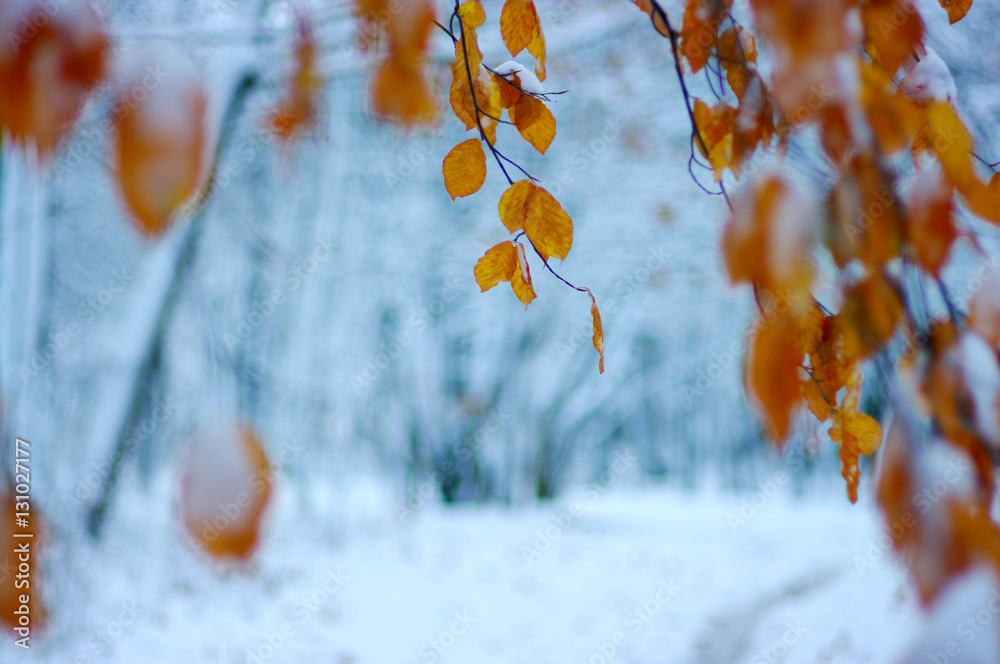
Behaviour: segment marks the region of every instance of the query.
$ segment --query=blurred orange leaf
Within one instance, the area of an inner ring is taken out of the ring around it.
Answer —
[[[110,43],[96,14],[88,3],[78,0],[62,0],[53,12],[52,3],[36,0],[6,0],[0,10],[0,94],[0,125],[10,133],[15,142],[24,145],[28,139],[34,140],[39,154],[44,158],[49,157],[76,120],[88,94],[106,74]]]
[[[255,432],[245,427],[202,432],[192,440],[189,454],[184,466],[181,482],[181,511],[186,530],[196,544],[213,558],[247,560],[255,551],[259,543],[262,519],[271,498],[274,475],[263,447]]]
[[[196,193],[201,183],[205,154],[205,126],[206,96],[202,85],[189,61],[173,47],[162,47],[146,53],[136,60],[141,63],[150,62],[148,69],[136,66],[131,76],[125,78],[114,108],[125,112],[116,111],[112,121],[116,132],[116,167],[123,198],[139,229],[145,235],[154,236],[163,233],[176,210]],[[146,70],[171,72],[139,102],[130,93],[141,86]]]
[[[311,21],[303,15],[299,20],[294,50],[295,68],[284,99],[268,116],[268,124],[272,131],[282,140],[288,141],[296,132],[314,123],[316,115],[316,99],[322,80],[316,68],[318,52]]]
[[[786,314],[776,314],[769,320],[763,320],[757,330],[750,349],[749,370],[749,387],[756,402],[762,410],[769,435],[780,445],[787,437],[790,430],[794,409],[801,399],[799,368],[806,354],[799,343],[795,320]]]

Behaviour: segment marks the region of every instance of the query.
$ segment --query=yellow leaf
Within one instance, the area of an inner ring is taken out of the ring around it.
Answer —
[[[511,281],[518,269],[518,258],[514,244],[508,241],[504,241],[487,250],[484,256],[480,258],[474,269],[475,278],[483,293],[494,287],[502,281]]]
[[[592,292],[588,289],[586,289],[592,301],[591,312],[593,323],[593,344],[595,349],[599,354],[599,373],[603,373],[604,369],[604,349],[603,328],[601,316],[596,299]]]
[[[670,33],[666,24],[650,0],[632,0],[635,5],[642,11],[648,15],[654,27],[660,35],[666,38],[670,39]]]
[[[501,13],[500,25],[502,38],[511,55],[516,56],[529,45],[536,35],[541,34],[541,27],[533,0],[506,0]]]
[[[952,105],[945,101],[936,101],[927,106],[927,115],[931,134],[929,146],[937,156],[949,181],[962,192],[971,191],[978,181],[972,163],[973,142]]]
[[[860,478],[859,459],[860,454],[871,455],[879,446],[882,439],[881,427],[873,418],[859,411],[834,408],[833,413],[833,425],[830,430],[830,436],[833,441],[839,443],[840,447],[838,455],[842,464],[842,475],[847,482],[848,496],[852,503],[857,502],[857,491]]]
[[[483,6],[479,0],[467,0],[458,7],[458,14],[464,26],[472,28],[477,28],[484,24],[486,20],[486,15]]]
[[[527,200],[534,186],[529,180],[521,180],[516,182],[507,189],[501,197],[498,205],[500,218],[505,227],[512,233],[523,230],[526,216]]]
[[[546,261],[551,255],[564,260],[572,245],[573,224],[570,217],[554,197],[544,188],[533,185],[533,195],[529,197],[527,215],[524,224],[525,233]]]
[[[510,119],[524,139],[537,149],[543,155],[556,135],[556,120],[545,104],[540,100],[529,95],[523,95],[509,110]]]
[[[551,255],[564,260],[571,247],[573,227],[571,219],[555,198],[546,190],[527,180],[520,180],[512,185],[501,197],[498,207],[501,220],[505,227],[511,232],[523,230],[546,262]]]
[[[446,187],[453,200],[457,197],[469,196],[479,190],[485,181],[486,175],[486,157],[479,139],[469,139],[455,146],[444,159],[442,170]]]
[[[423,72],[419,66],[390,57],[381,64],[372,81],[371,94],[373,109],[376,114],[409,126],[432,124],[437,121],[437,104],[435,96],[427,83]]]

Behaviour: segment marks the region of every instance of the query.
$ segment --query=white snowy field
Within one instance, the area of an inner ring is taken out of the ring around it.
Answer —
[[[286,494],[272,509],[267,539],[251,571],[218,570],[205,561],[182,540],[168,501],[134,502],[118,511],[102,544],[53,554],[69,571],[51,580],[47,592],[56,608],[52,625],[26,653],[6,640],[0,650],[0,662],[168,664],[269,662],[295,664],[405,664],[410,662],[600,664],[606,662],[693,664],[784,662],[896,662],[919,630],[920,617],[903,570],[877,547],[880,524],[874,507],[832,498],[799,502],[782,495],[754,498],[762,507],[743,524],[733,519],[745,505],[737,498],[659,490],[616,490],[584,490],[554,503],[532,508],[468,507],[448,509],[428,503],[400,523],[390,502],[375,490],[345,502],[338,520],[312,516]],[[859,556],[875,558],[873,565],[858,566]]]

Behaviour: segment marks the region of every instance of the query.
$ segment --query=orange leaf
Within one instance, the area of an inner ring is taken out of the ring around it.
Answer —
[[[485,181],[486,175],[486,157],[479,139],[469,139],[453,147],[444,160],[442,168],[446,189],[453,199],[470,195],[479,190]]]
[[[501,221],[510,232],[524,231],[545,261],[552,255],[564,260],[571,247],[573,227],[571,219],[558,202],[548,191],[527,180],[521,180],[514,183],[501,197],[498,207]]]
[[[604,347],[603,328],[601,316],[596,299],[592,292],[588,289],[586,289],[592,301],[591,313],[593,322],[593,344],[595,349],[599,354],[599,373],[603,373],[604,369]]]
[[[535,72],[540,81],[544,81],[546,77],[546,45],[544,36],[533,0],[506,0],[501,15],[501,34],[505,44],[513,57],[526,48],[536,61]]]
[[[181,483],[181,501],[182,517],[188,533],[198,546],[214,558],[248,559],[257,548],[263,515],[270,501],[274,474],[261,442],[253,431],[243,427],[200,433],[192,440],[190,452],[185,462]],[[235,516],[230,512],[222,513],[220,505],[238,505]]]
[[[930,274],[938,277],[958,233],[953,220],[952,188],[944,182],[940,169],[935,168],[925,168],[918,175],[910,191],[907,225],[908,239],[913,249],[916,262]]]
[[[969,209],[975,214],[988,221],[995,223],[1000,222],[1000,174],[994,174],[988,184],[978,182],[963,194]]]
[[[268,116],[268,124],[271,129],[281,140],[286,141],[297,132],[313,123],[316,116],[316,100],[322,81],[316,67],[318,55],[318,46],[315,40],[311,22],[303,16],[299,18],[296,40],[294,48],[295,68],[284,99]]]
[[[799,369],[805,354],[798,342],[795,321],[787,315],[780,314],[760,324],[752,343],[749,368],[749,386],[755,401],[763,411],[769,435],[780,445],[785,440],[790,430],[794,409],[801,399]]]
[[[816,218],[815,205],[811,198],[783,176],[771,173],[763,173],[755,180],[747,184],[734,198],[733,213],[725,228],[723,236],[723,251],[730,278],[734,283],[745,282],[754,283],[797,304],[808,292],[812,282],[812,270],[809,253]]]
[[[87,95],[105,75],[111,46],[97,15],[89,4],[80,0],[64,1],[57,5],[40,0],[12,3],[6,0],[0,6],[0,91],[0,124],[17,143],[24,145],[32,138],[41,157],[46,158],[54,152],[60,140],[71,128],[84,104]]]
[[[820,422],[825,422],[830,416],[831,410],[831,406],[818,386],[816,381],[811,378],[801,381],[801,393],[810,411],[816,418]]]
[[[508,110],[511,121],[523,138],[536,148],[543,155],[556,135],[556,120],[545,104],[540,100],[529,95],[522,95],[519,101]],[[504,83],[504,87],[512,87]]]
[[[732,0],[688,0],[680,35],[680,45],[682,57],[686,58],[693,73],[699,72],[706,64],[711,52],[717,45],[719,28],[732,4]]]
[[[859,459],[861,454],[872,455],[880,444],[882,439],[881,427],[873,418],[859,411],[834,408],[833,413],[833,424],[830,430],[831,440],[840,444],[839,457],[842,464],[842,475],[847,482],[848,496],[852,503],[857,501],[857,491],[860,478]]]
[[[632,0],[635,5],[642,11],[648,15],[652,24],[659,34],[664,37],[670,39],[670,33],[668,27],[656,8],[650,0]]]
[[[704,144],[704,149],[699,141],[695,142],[702,155],[708,159],[712,166],[716,182],[721,182],[724,169],[734,167],[733,150],[733,133],[736,114],[736,110],[723,101],[718,102],[710,108],[701,99],[695,99],[694,110],[694,117]]]
[[[847,351],[850,355],[859,358],[864,358],[875,351],[891,338],[903,314],[903,305],[895,289],[880,272],[875,272],[860,282],[844,290],[844,300],[838,320],[838,326],[845,338]]]
[[[486,16],[484,8],[482,4],[479,0],[467,0],[458,7],[457,12],[462,22],[463,26],[474,29],[479,27],[484,24],[486,20]]]
[[[973,142],[957,113],[950,103],[943,101],[934,101],[927,106],[927,115],[931,134],[929,145],[938,158],[949,181],[961,192],[971,191],[978,181],[972,162]]]
[[[523,230],[527,211],[528,196],[532,194],[534,185],[530,180],[519,180],[509,187],[500,198],[498,206],[500,219],[506,228],[512,233]]]
[[[530,303],[537,297],[533,287],[530,272],[530,268],[526,259],[524,245],[520,243],[515,243],[516,253],[518,265],[518,269],[514,271],[511,280],[512,289],[520,301],[524,304],[526,309]]]
[[[426,80],[422,68],[389,57],[381,64],[373,79],[371,93],[373,109],[376,114],[399,122],[407,126],[433,124],[437,119],[437,104],[436,99]]]
[[[504,281],[510,282],[518,270],[518,256],[514,244],[509,241],[504,241],[487,250],[484,256],[480,258],[474,269],[475,278],[483,293]]]
[[[939,4],[947,11],[950,24],[953,24],[964,18],[972,6],[974,0],[939,0]]]
[[[922,43],[924,30],[923,22],[913,0],[871,0],[861,6],[861,15],[866,37],[866,49],[874,61],[878,62],[888,75],[892,76]]]
[[[475,103],[468,82],[468,74],[465,67],[465,62],[459,46],[459,52],[452,66],[453,79],[450,91],[450,101],[457,118],[465,123],[466,129],[477,127],[476,105],[477,103],[481,113],[478,120],[490,144],[495,144],[497,120],[502,110],[500,103],[500,90],[493,75],[480,63],[478,67],[478,74],[473,77],[473,89],[475,93]]]
[[[192,65],[175,46],[160,45],[135,60],[132,73],[123,80],[114,109],[129,108],[129,113],[116,112],[113,120],[116,136],[115,159],[123,198],[139,230],[146,235],[158,235],[164,231],[176,210],[196,193],[202,181],[205,152],[205,127],[206,95]],[[142,86],[142,82],[154,65],[172,72],[137,104],[131,92]]]
[[[892,188],[892,179],[872,152],[864,152],[854,156],[842,171],[841,177],[831,191],[828,202],[830,223],[825,229],[825,242],[838,266],[843,267],[853,259],[858,258],[871,269],[880,269],[884,263],[899,254],[904,234],[903,213]]]
[[[861,68],[862,80],[862,88],[861,101],[866,113],[871,128],[881,148],[886,152],[891,153],[904,148],[912,142],[921,125],[921,116],[913,102],[897,90],[891,79],[882,71],[872,66],[863,64]]]

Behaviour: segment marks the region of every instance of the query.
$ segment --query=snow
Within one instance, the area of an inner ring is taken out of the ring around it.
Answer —
[[[925,55],[913,67],[902,80],[899,85],[899,90],[906,96],[916,102],[926,102],[934,100],[951,101],[957,101],[957,89],[951,73],[947,65],[933,49],[928,46]]]
[[[519,63],[513,60],[508,60],[497,67],[493,69],[495,73],[509,80],[511,76],[516,74],[521,88],[524,91],[531,94],[544,94],[545,90],[541,83],[535,74]]]
[[[850,506],[845,500],[797,503],[771,483],[749,497],[739,498],[591,485],[547,506],[512,509],[493,507],[445,509],[428,500],[400,523],[390,498],[361,500],[368,513],[318,514],[284,483],[270,518],[270,527],[255,571],[248,574],[214,569],[185,543],[167,498],[174,481],[165,477],[152,496],[125,504],[103,543],[74,552],[76,565],[101,572],[73,583],[88,601],[62,607],[49,634],[34,645],[37,661],[172,664],[181,662],[265,662],[298,664],[416,662],[601,662],[599,654],[615,651],[614,660],[639,664],[767,661],[768,655],[783,662],[893,662],[917,629],[917,610],[904,574],[880,543],[880,522],[873,506]],[[0,646],[0,661],[12,661],[9,641]],[[361,494],[377,491],[376,485],[359,478]],[[334,528],[337,517],[351,524]]]
[[[920,638],[900,664],[924,664],[928,662],[938,662],[950,664],[981,664],[1000,661],[1000,632],[997,628],[997,617],[1000,612],[1000,590],[993,572],[978,566],[959,577],[944,590],[925,619]]]
[[[975,404],[977,430],[980,435],[995,446],[1000,446],[1000,421],[997,416],[1000,399],[1000,366],[998,366],[996,354],[978,334],[967,333],[963,335],[957,350],[965,381]]]

